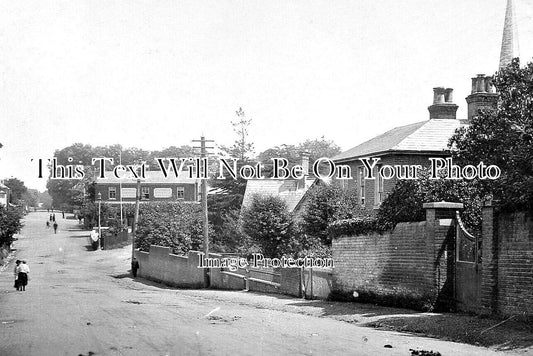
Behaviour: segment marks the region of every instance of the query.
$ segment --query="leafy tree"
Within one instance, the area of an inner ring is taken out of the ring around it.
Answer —
[[[242,227],[244,232],[260,247],[263,254],[268,257],[279,257],[290,251],[290,247],[295,237],[295,229],[291,215],[288,211],[286,203],[281,198],[274,196],[265,196],[255,195],[252,199],[251,205],[244,210],[242,218]]]
[[[215,237],[218,249],[228,251],[234,247],[241,246],[238,241],[242,241],[242,233],[234,229],[235,217],[239,215],[246,187],[247,181],[239,175],[235,179],[231,177],[224,179],[213,178],[209,182],[210,187],[215,194],[209,194],[208,199],[209,221],[213,224]],[[241,107],[236,111],[237,119],[231,122],[237,137],[232,146],[220,146],[221,150],[228,154],[230,158],[238,159],[237,164],[237,170],[248,164],[255,164],[254,160],[252,160],[253,150],[253,144],[250,140],[249,135],[249,129],[252,119],[247,119],[243,109]],[[228,228],[236,233],[232,236],[228,232]]]
[[[187,145],[183,145],[178,147],[176,146],[171,146],[162,150],[158,151],[154,151],[150,152],[149,157],[147,162],[150,168],[154,170],[160,170],[159,165],[156,158],[180,158],[199,157],[198,152],[191,146]]]
[[[302,226],[303,232],[312,237],[317,238],[325,245],[331,245],[331,238],[327,232],[328,225],[337,220],[351,218],[355,216],[364,215],[364,213],[357,201],[357,197],[354,191],[346,191],[339,186],[322,184],[313,188],[310,194],[306,208],[302,216]]]
[[[212,237],[212,250],[218,252],[229,252],[244,255],[258,251],[258,249],[249,236],[242,232],[240,221],[240,211],[236,210],[230,210],[221,217],[222,221],[217,230],[217,225],[214,225],[214,233]]]
[[[100,157],[96,155],[92,146],[80,143],[76,143],[72,145],[55,151],[54,156],[57,160],[57,165],[83,165],[85,168],[91,166],[93,157]],[[58,207],[64,204],[71,205],[76,205],[76,197],[79,196],[79,189],[72,189],[79,183],[79,179],[49,179],[47,183],[47,189],[53,200],[53,207]],[[53,168],[49,165],[50,170]]]
[[[438,201],[458,202],[464,204],[464,210],[461,215],[462,219],[467,227],[473,232],[478,232],[481,227],[481,209],[485,196],[477,189],[476,182],[464,180],[436,179],[430,179],[430,172],[426,169],[419,171],[419,178],[415,180],[399,180],[393,189],[382,203],[377,214],[377,219],[381,228],[393,228],[398,222],[421,221],[425,220],[425,211],[422,203]]]
[[[322,157],[326,157],[331,158],[341,152],[340,147],[330,140],[328,140],[323,136],[319,139],[314,139],[312,140],[308,139],[302,143],[298,144],[298,151],[305,151],[309,152],[310,156],[310,163],[314,162],[318,159]]]
[[[301,164],[301,157],[303,152],[307,152],[309,155],[310,170],[316,160],[323,157],[331,158],[340,152],[340,147],[338,146],[332,141],[326,139],[323,135],[320,139],[307,140],[297,145],[287,145],[285,144],[268,149],[262,152],[258,156],[258,161],[263,163],[265,167],[264,171],[266,176],[271,175],[273,168],[271,158],[284,158],[288,160],[289,168],[297,164]]]
[[[52,198],[48,192],[49,191],[44,191],[46,192],[39,192],[38,195],[38,203],[41,204],[44,209],[50,209],[52,206]]]
[[[21,200],[23,200],[23,198],[28,189],[27,188],[24,183],[24,182],[16,178],[9,178],[4,181],[4,184],[7,186],[11,189],[10,202],[14,204],[18,203]]]
[[[148,251],[150,245],[158,245],[172,248],[173,253],[180,254],[184,254],[191,250],[200,250],[202,247],[203,237],[202,233],[203,229],[201,207],[196,204],[191,204],[180,202],[163,202],[157,203],[141,204],[139,210],[139,218],[136,235],[136,246],[144,251]]]
[[[22,196],[22,200],[24,201],[27,206],[33,207],[37,207],[39,202],[39,192],[35,189],[28,189]]]
[[[499,200],[504,207],[511,209],[533,208],[533,62],[528,63],[525,67],[520,68],[519,60],[515,59],[508,67],[501,70],[494,76],[493,81],[499,95],[499,101],[497,110],[484,110],[472,119],[468,127],[460,129],[450,140],[453,157],[461,164],[471,164],[476,165],[481,161],[488,165],[493,164],[498,166],[501,170],[501,177],[495,180],[478,181],[477,188],[480,192],[493,194],[495,198]]]
[[[118,144],[107,146],[99,146],[93,147],[87,144],[77,143],[54,152],[54,156],[57,160],[57,164],[63,165],[67,165],[71,164],[84,166],[85,177],[81,179],[49,179],[47,183],[47,188],[53,200],[53,207],[68,206],[81,206],[84,199],[95,199],[91,194],[91,186],[96,176],[99,172],[99,167],[92,165],[92,158],[105,157],[113,159],[113,163],[106,162],[106,169],[109,170],[118,164],[127,165],[138,164],[143,162],[153,169],[158,170],[159,167],[155,158],[176,157],[184,157],[195,156],[192,147],[186,145],[178,147],[172,146],[160,151],[149,151],[134,147],[124,148]],[[72,158],[71,163],[68,158]]]
[[[12,208],[6,209],[6,207],[0,204],[0,246],[4,246],[9,247],[13,241],[13,236],[20,231],[23,225],[21,221],[23,215],[21,210],[17,208]]]

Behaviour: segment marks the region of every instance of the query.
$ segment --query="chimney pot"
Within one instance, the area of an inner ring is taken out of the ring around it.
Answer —
[[[434,92],[434,97],[433,104],[441,104],[445,102],[444,97],[445,93],[445,89],[442,87],[435,87],[437,88],[433,88]]]
[[[430,119],[456,119],[456,113],[458,106],[453,103],[453,88],[436,87],[433,88],[434,94],[434,98],[433,105],[429,106],[428,109],[430,113]]]
[[[445,102],[448,103],[453,103],[453,88],[446,88],[445,93]]]
[[[485,75],[483,74],[479,74],[477,80],[477,92],[486,92],[485,87]]]

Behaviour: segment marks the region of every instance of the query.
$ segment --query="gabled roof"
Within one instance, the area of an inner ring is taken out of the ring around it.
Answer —
[[[287,205],[289,211],[291,212],[295,210],[302,200],[306,193],[316,180],[309,178],[305,180],[305,184],[302,184],[302,181],[291,179],[284,180],[266,179],[251,179],[247,181],[246,189],[242,204],[242,208],[246,208],[250,206],[254,195],[268,195],[280,197]]]
[[[442,153],[448,150],[448,141],[458,128],[465,125],[464,121],[453,119],[433,119],[429,120],[395,128],[387,132],[333,157],[333,161],[344,161],[362,157],[383,155],[389,153]]]
[[[177,177],[176,178],[174,173],[169,173],[167,177],[164,177],[163,172],[159,170],[152,171],[146,171],[146,178],[141,180],[141,184],[159,184],[163,183],[184,184],[191,184],[200,183],[202,180],[188,178],[188,172],[184,172]],[[117,183],[127,184],[136,183],[137,179],[131,176],[124,178],[119,179],[114,176],[111,172],[106,172],[106,178],[96,178],[95,183],[104,183],[108,184],[113,183],[119,184]]]

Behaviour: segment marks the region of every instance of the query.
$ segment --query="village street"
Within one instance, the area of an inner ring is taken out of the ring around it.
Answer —
[[[305,315],[302,311],[306,301],[269,295],[207,290],[177,290],[143,280],[135,280],[129,275],[131,247],[108,251],[93,251],[87,248],[87,231],[80,230],[76,219],[61,219],[61,214],[56,214],[59,225],[58,234],[46,228],[47,212],[37,212],[26,215],[24,228],[14,246],[17,250],[15,258],[27,260],[31,270],[29,283],[26,292],[18,292],[13,287],[13,260],[0,275],[0,355],[286,355],[411,355],[410,349],[433,350],[445,355],[506,355],[526,353],[498,352],[484,348],[363,327],[325,317]],[[294,306],[289,312],[280,310],[280,304]]]

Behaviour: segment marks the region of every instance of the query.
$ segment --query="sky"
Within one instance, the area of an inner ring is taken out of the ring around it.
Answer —
[[[230,145],[236,138],[231,122],[240,106],[252,121],[249,132],[257,153],[280,144],[296,144],[323,136],[346,150],[392,128],[429,119],[428,106],[432,104],[434,86],[454,87],[454,102],[459,105],[458,118],[466,118],[466,96],[470,94],[471,78],[479,74],[493,74],[498,68],[506,0],[411,0],[261,1],[253,0],[175,1],[123,0],[93,1],[6,1],[0,2],[0,141],[0,178],[17,177],[29,187],[44,191],[47,179],[39,179],[36,159],[52,158],[54,151],[78,142],[94,146],[118,144],[152,150],[173,146],[190,145],[203,134],[221,145]],[[533,0],[515,0],[521,60],[525,63],[533,58]]]

